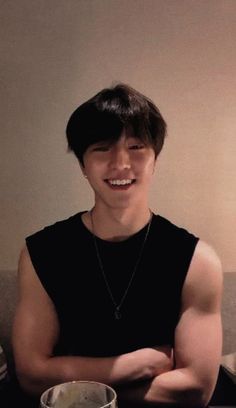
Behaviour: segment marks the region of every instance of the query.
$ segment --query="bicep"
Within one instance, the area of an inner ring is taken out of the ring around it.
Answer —
[[[175,336],[175,354],[176,368],[183,368],[188,367],[192,372],[196,379],[202,381],[209,379],[214,382],[217,374],[221,356],[222,340],[221,313],[222,275],[221,266],[219,260],[213,250],[204,243],[199,242],[189,269],[183,289],[182,298],[182,308],[179,322],[176,329]]]
[[[50,357],[58,336],[59,329],[57,316],[52,302],[42,285],[35,271],[31,262],[30,257],[25,247],[21,254],[19,262],[18,279],[19,298],[14,320],[12,341],[13,345],[14,354],[17,366],[25,365],[28,360],[34,361]]]

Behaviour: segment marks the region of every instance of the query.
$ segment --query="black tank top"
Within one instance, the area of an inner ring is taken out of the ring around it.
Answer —
[[[114,315],[114,307],[103,278],[96,255],[92,234],[84,225],[81,219],[82,212],[67,219],[56,223],[45,228],[26,238],[26,242],[33,265],[41,282],[54,304],[57,312],[60,326],[60,335],[55,350],[55,355],[108,356],[117,355],[141,348],[167,344],[173,345],[175,328],[178,321],[181,304],[181,293],[183,285],[198,239],[183,228],[178,227],[159,215],[154,215],[140,263],[121,309],[121,319],[117,320]],[[119,303],[127,286],[143,242],[147,226],[123,242],[109,242],[97,238],[105,273],[115,300]]]

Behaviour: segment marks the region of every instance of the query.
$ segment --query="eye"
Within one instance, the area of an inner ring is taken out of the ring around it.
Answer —
[[[99,152],[105,152],[109,150],[109,146],[107,145],[96,145],[98,146],[94,146],[92,149],[92,151]]]
[[[134,150],[139,150],[144,148],[144,144],[138,143],[134,143],[136,144],[131,144],[129,147],[129,149]]]

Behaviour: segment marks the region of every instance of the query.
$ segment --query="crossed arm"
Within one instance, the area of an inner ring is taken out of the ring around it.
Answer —
[[[115,357],[98,358],[66,356],[56,357],[51,354],[60,330],[55,309],[50,299],[43,288],[33,268],[27,249],[22,250],[19,265],[19,302],[15,317],[13,331],[13,346],[18,377],[22,387],[30,393],[39,394],[49,387],[57,383],[73,380],[83,380],[87,379],[107,383],[117,389],[119,398],[132,402],[145,402],[151,404],[174,404],[204,406],[209,399],[216,381],[221,353],[221,324],[220,311],[222,280],[220,263],[213,250],[203,243],[199,241],[184,285],[182,296],[182,309],[175,336],[174,358],[172,349],[168,346],[156,348],[145,348]]]
[[[175,360],[173,369],[155,377],[150,382],[138,387],[131,387],[125,390],[124,398],[133,401],[143,401],[152,404],[177,405],[183,407],[202,407],[206,406],[210,399],[215,387],[220,363],[222,344],[221,307],[222,285],[222,274],[220,261],[212,249],[204,243],[200,242],[197,247],[184,286],[182,296],[182,308],[179,321],[175,333],[174,358]]]

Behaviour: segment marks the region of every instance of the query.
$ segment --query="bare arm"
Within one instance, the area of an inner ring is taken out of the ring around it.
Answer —
[[[22,251],[20,258],[18,278],[19,284],[19,300],[14,321],[13,334],[13,346],[17,375],[21,386],[29,393],[40,394],[47,388],[58,383],[74,380],[92,380],[114,385],[151,378],[170,369],[172,365],[171,352],[170,347],[146,348],[115,357],[98,358],[65,356],[53,357],[53,350],[58,338],[60,328],[56,312],[53,303],[42,286],[35,272],[26,248]]]
[[[137,386],[127,389],[120,393],[121,397],[129,401],[144,402],[152,404],[164,404],[202,407],[207,405],[213,391],[217,378],[220,362],[222,342],[222,334],[220,308],[221,304],[222,280],[222,274],[220,261],[212,249],[205,243],[199,242],[196,248],[183,289],[182,296],[182,307],[180,319],[175,334],[175,346],[174,350],[175,360],[175,369],[155,377],[151,381],[147,381],[141,386]]]

